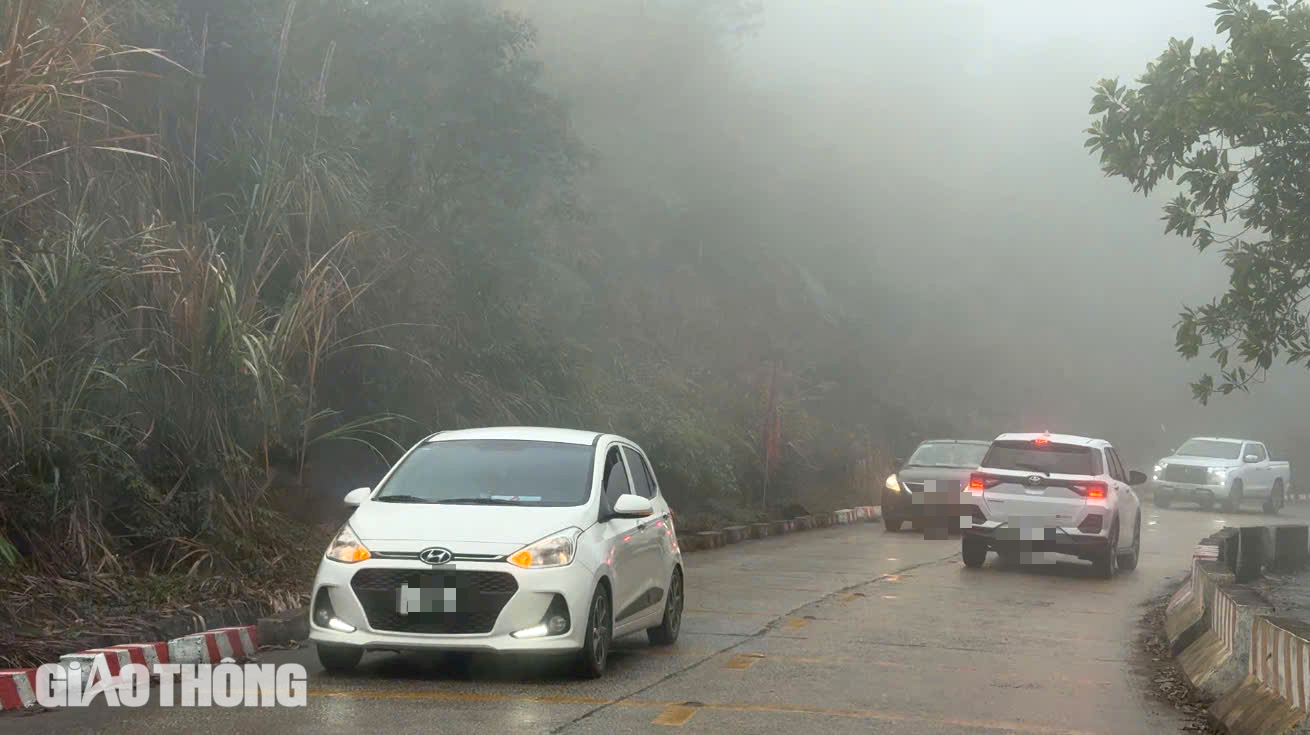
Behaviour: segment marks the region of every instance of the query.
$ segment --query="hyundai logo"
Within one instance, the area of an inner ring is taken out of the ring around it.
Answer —
[[[418,558],[424,562],[433,565],[439,565],[447,563],[453,558],[453,554],[445,548],[433,547],[419,551]]]
[[[1031,486],[1036,486],[1042,484],[1043,480],[1043,477],[1036,475],[1031,475],[1027,477],[1027,484]]]

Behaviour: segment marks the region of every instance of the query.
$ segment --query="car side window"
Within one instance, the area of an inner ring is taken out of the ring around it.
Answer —
[[[1263,446],[1258,443],[1252,443],[1248,445],[1248,453],[1253,454],[1257,457],[1258,461],[1264,461],[1267,455]]]
[[[642,497],[649,499],[654,499],[654,490],[649,471],[644,459],[640,454],[629,447],[624,446],[623,451],[624,458],[631,471],[635,493]]]
[[[1116,480],[1123,482],[1127,482],[1127,477],[1116,451],[1113,447],[1107,447],[1106,450],[1111,477]]]
[[[603,478],[603,501],[605,509],[612,509],[619,496],[630,493],[630,487],[624,463],[618,446],[612,446],[607,453]]]

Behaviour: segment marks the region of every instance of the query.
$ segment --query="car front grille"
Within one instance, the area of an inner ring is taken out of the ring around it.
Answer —
[[[506,572],[458,570],[422,570],[372,568],[359,570],[351,579],[351,587],[361,604],[373,630],[423,634],[485,634],[492,630],[501,611],[518,589],[515,577]],[[401,585],[434,590],[426,593],[436,598],[436,610],[400,612]],[[441,612],[443,593],[441,588],[454,589],[455,612]]]
[[[1195,484],[1206,484],[1208,474],[1206,468],[1202,467],[1195,467],[1180,465],[1166,465],[1163,478],[1167,481],[1188,483]]]

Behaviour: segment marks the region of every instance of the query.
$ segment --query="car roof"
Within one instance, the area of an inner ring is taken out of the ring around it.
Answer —
[[[424,442],[433,442],[478,439],[540,441],[584,445],[591,445],[602,435],[598,432],[572,429],[544,427],[488,427],[447,431],[437,433],[427,438]]]
[[[1045,438],[1053,443],[1079,446],[1098,447],[1108,446],[1109,442],[1101,439],[1072,435],[1044,433],[1005,433],[998,436],[994,441],[1008,441],[1031,442],[1039,438]]]
[[[985,440],[963,439],[929,439],[921,441],[920,444],[943,443],[972,444],[987,446],[991,443]]]
[[[1250,440],[1225,437],[1217,437],[1200,436],[1196,437],[1191,437],[1188,441],[1196,440],[1213,441],[1228,442],[1233,443],[1252,442],[1255,440]]]

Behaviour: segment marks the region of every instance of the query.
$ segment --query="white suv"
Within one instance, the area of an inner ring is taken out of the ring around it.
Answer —
[[[1140,501],[1132,487],[1147,482],[1144,473],[1126,470],[1113,446],[1102,439],[1046,434],[1002,434],[994,440],[960,501],[970,515],[961,518],[963,562],[970,568],[982,567],[989,549],[1013,560],[1026,561],[1022,555],[1037,552],[1069,555],[1093,562],[1099,576],[1111,578],[1117,569],[1134,570],[1140,553]]]
[[[325,553],[313,585],[310,634],[325,670],[337,672],[352,670],[366,650],[453,650],[507,653],[566,653],[576,656],[582,674],[596,678],[604,672],[612,638],[645,630],[652,644],[673,644],[679,633],[684,601],[682,562],[670,511],[643,451],[623,437],[581,431],[535,428],[492,428],[438,433],[417,443],[385,475],[376,489],[362,488],[348,494],[345,502],[358,507]]]

